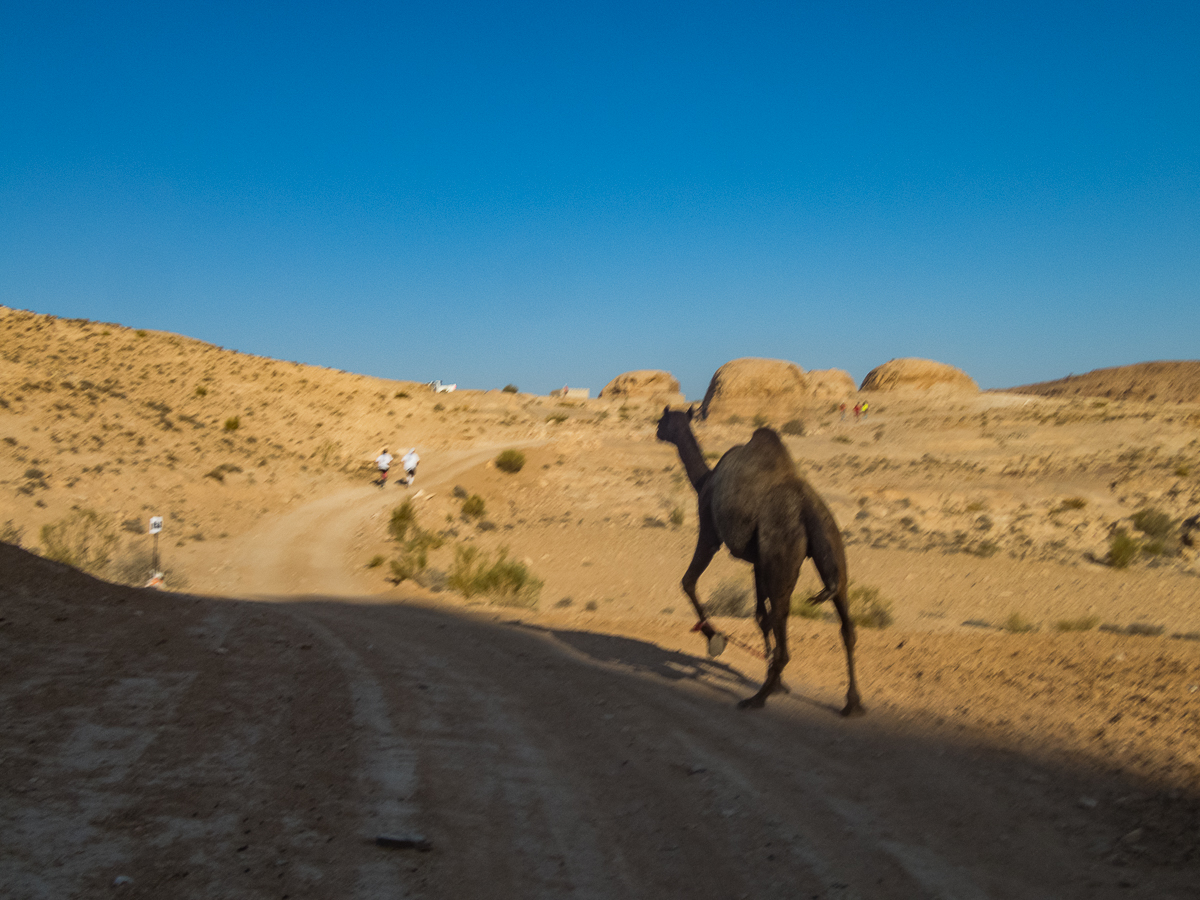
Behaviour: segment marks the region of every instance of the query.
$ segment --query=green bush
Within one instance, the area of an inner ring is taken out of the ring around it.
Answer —
[[[1130,535],[1123,529],[1117,529],[1111,536],[1108,557],[1109,563],[1113,568],[1122,569],[1130,565],[1136,558],[1140,549],[1140,544],[1138,540]]]
[[[92,574],[99,575],[108,567],[118,539],[108,520],[92,509],[76,509],[70,515],[56,523],[44,525],[41,530],[41,538],[46,549],[45,558],[61,562]]]
[[[477,519],[482,518],[486,510],[486,505],[484,500],[479,494],[472,494],[462,501],[461,512],[464,518],[471,519]]]
[[[532,575],[524,563],[508,558],[507,548],[501,548],[494,562],[476,547],[459,545],[456,549],[454,562],[447,579],[447,585],[469,599],[478,595],[487,596],[498,605],[514,607],[535,608],[543,583]]]
[[[789,614],[799,618],[816,620],[825,618],[826,612],[821,605],[809,603],[807,598],[802,598],[794,595],[791,602]]]
[[[1058,620],[1053,625],[1054,630],[1058,632],[1070,632],[1087,631],[1097,627],[1100,622],[1098,617],[1089,615],[1075,619]]]
[[[1038,630],[1038,625],[1026,619],[1019,612],[1013,611],[1007,618],[1002,626],[1003,630],[1013,634],[1022,633],[1028,633]]]
[[[508,449],[503,451],[495,458],[494,463],[496,467],[502,471],[510,473],[517,473],[523,468],[526,462],[526,458],[524,453],[515,449]]]
[[[514,394],[520,392],[517,386],[510,383],[505,386],[502,390],[502,392]]]
[[[800,419],[792,419],[783,425],[780,430],[784,435],[803,436],[807,434],[807,430],[805,424]]]
[[[881,597],[878,588],[863,585],[849,588],[849,612],[851,620],[861,627],[883,629],[893,624],[894,620],[891,610],[891,603]]]
[[[224,430],[230,432],[236,431],[240,426],[240,416],[233,416],[225,420],[224,425]]]
[[[1165,539],[1173,537],[1176,526],[1175,522],[1169,515],[1154,508],[1145,508],[1133,514],[1131,519],[1135,528],[1152,538]]]
[[[410,500],[407,500],[392,510],[388,526],[388,532],[392,539],[398,542],[402,542],[406,539],[409,528],[415,524],[416,520],[415,508]]]

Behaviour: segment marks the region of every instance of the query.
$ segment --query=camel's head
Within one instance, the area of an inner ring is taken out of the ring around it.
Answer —
[[[664,412],[658,423],[656,434],[657,439],[674,443],[680,435],[690,430],[690,424],[693,418],[694,411],[691,407],[687,411],[671,410],[669,406],[664,408]]]

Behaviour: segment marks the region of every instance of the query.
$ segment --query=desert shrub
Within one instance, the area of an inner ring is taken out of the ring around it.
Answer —
[[[517,473],[523,468],[526,462],[526,458],[524,453],[515,449],[508,449],[503,451],[495,458],[494,463],[496,467],[502,471],[510,473]]]
[[[752,423],[755,428],[759,428],[767,426],[769,424],[769,420],[763,415],[760,414],[753,417]]]
[[[397,584],[415,577],[427,566],[427,552],[421,549],[405,547],[390,563],[390,580]]]
[[[1038,625],[1026,619],[1018,612],[1014,611],[1007,617],[1002,626],[1003,630],[1013,634],[1022,633],[1028,633],[1038,630]]]
[[[560,424],[567,420],[568,416],[563,413],[554,413],[547,416],[545,420],[547,423]]]
[[[851,620],[858,626],[870,628],[886,628],[894,622],[890,602],[882,598],[878,588],[870,586],[852,586],[849,591],[849,612]]]
[[[388,530],[389,535],[397,542],[402,542],[406,539],[410,527],[416,524],[416,513],[415,508],[410,500],[406,500],[401,504],[394,508],[389,519]]]
[[[479,494],[472,494],[462,501],[461,512],[464,518],[471,519],[480,519],[485,515],[486,505],[484,500]]]
[[[1108,556],[1109,565],[1114,568],[1121,569],[1130,565],[1137,557],[1140,547],[1140,542],[1123,529],[1117,529],[1113,534],[1110,540]]]
[[[1054,515],[1068,511],[1075,511],[1084,509],[1087,505],[1087,499],[1079,497],[1073,497],[1062,500],[1060,504],[1051,510],[1050,515]]]
[[[1089,615],[1075,619],[1058,620],[1053,625],[1053,629],[1058,632],[1072,632],[1087,631],[1097,627],[1100,621],[1098,617]]]
[[[239,473],[243,471],[239,465],[226,463],[218,466],[209,472],[205,473],[204,477],[211,478],[219,482],[223,483],[226,474]]]
[[[677,506],[670,512],[669,520],[672,526],[676,528],[680,527],[684,523],[685,517],[684,511],[681,507]]]
[[[796,419],[792,419],[783,425],[780,430],[784,435],[803,436],[807,434],[807,429],[803,421]]]
[[[721,582],[713,592],[705,605],[706,610],[709,615],[720,615],[736,617],[749,617],[753,611],[753,604],[750,598],[751,591],[744,581],[737,579],[728,579]]]
[[[420,527],[417,522],[415,509],[411,501],[407,500],[392,511],[388,526],[389,535],[401,545],[398,549],[396,557],[390,562],[390,580],[397,584],[410,578],[418,580],[428,564],[428,550],[440,548],[444,542],[442,536]]]
[[[666,528],[666,522],[655,516],[648,515],[643,518],[642,528]]]
[[[1176,526],[1174,520],[1167,514],[1155,508],[1145,508],[1131,515],[1131,520],[1135,528],[1152,538],[1165,539],[1172,537]]]
[[[813,604],[809,602],[808,598],[794,594],[791,600],[789,611],[789,615],[805,619],[822,619],[826,617],[826,610],[823,604]]]
[[[19,547],[24,533],[24,529],[14,524],[13,520],[8,520],[2,525],[0,525],[0,542],[11,544]]]
[[[226,419],[223,426],[225,431],[232,432],[237,430],[240,426],[240,416],[233,416]]]
[[[456,485],[452,490],[451,494],[455,499],[465,500],[469,495],[467,490],[460,485]]]
[[[853,442],[849,436],[845,435],[836,435],[832,440],[836,442],[845,444],[849,444]]]
[[[380,566],[385,562],[385,558],[383,555],[377,554],[370,559],[367,564],[367,568],[376,568]]]
[[[313,456],[322,466],[328,468],[340,465],[341,461],[341,444],[332,440],[325,440],[315,450]]]
[[[101,574],[108,566],[117,543],[117,537],[107,519],[92,509],[75,509],[70,515],[56,523],[44,525],[41,530],[41,538],[44,545],[46,558],[67,564],[92,574]]]
[[[139,338],[144,338],[148,336],[148,331],[141,329],[135,330],[135,335]]]
[[[494,562],[476,547],[459,545],[456,549],[454,562],[447,578],[447,585],[467,598],[479,595],[487,596],[495,603],[502,606],[532,608],[536,607],[543,583],[532,575],[524,563],[508,558],[508,548],[500,548]]]
[[[506,385],[502,388],[502,392],[514,394],[520,392],[517,386],[511,383]]]
[[[208,392],[206,386],[200,385],[195,388],[194,395],[199,398],[205,397]]]

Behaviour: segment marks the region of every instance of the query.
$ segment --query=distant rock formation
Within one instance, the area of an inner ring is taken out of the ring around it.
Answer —
[[[670,404],[681,404],[686,401],[680,390],[680,384],[670,373],[662,370],[636,370],[619,375],[607,384],[601,391],[599,396],[603,399],[644,400],[653,400]]]
[[[780,360],[755,358],[741,358],[722,365],[713,376],[701,406],[700,415],[705,418],[729,415],[779,417],[808,404],[812,396],[809,382],[803,370],[794,363]]]
[[[1057,397],[1091,396],[1119,400],[1174,402],[1200,402],[1200,361],[1155,361],[1094,370],[1081,375],[1070,375],[1062,379],[1010,388],[1011,392]]]
[[[857,392],[857,387],[852,377],[848,372],[838,369],[811,370],[806,375],[812,399],[820,401],[841,401]]]
[[[864,391],[892,391],[915,390],[927,391],[937,389],[943,391],[978,393],[979,387],[971,377],[961,370],[949,365],[930,360],[914,358],[901,358],[892,360],[872,370],[863,381],[860,389]]]

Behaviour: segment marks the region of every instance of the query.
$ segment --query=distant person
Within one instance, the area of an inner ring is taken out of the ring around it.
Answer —
[[[839,407],[841,416],[841,420],[845,421],[846,415],[847,406],[845,402],[842,402]]]
[[[411,485],[415,479],[415,474],[420,458],[415,448],[411,448],[402,458],[402,463],[404,467],[406,476],[405,485]]]
[[[381,488],[385,485],[389,470],[390,464],[394,459],[388,452],[387,448],[384,448],[376,460],[376,464],[380,474],[379,485]]]
[[[869,401],[863,401],[861,407],[863,419],[867,417],[869,406]]]
[[[853,409],[855,420],[857,421],[860,417],[862,409],[862,403],[856,403]]]

